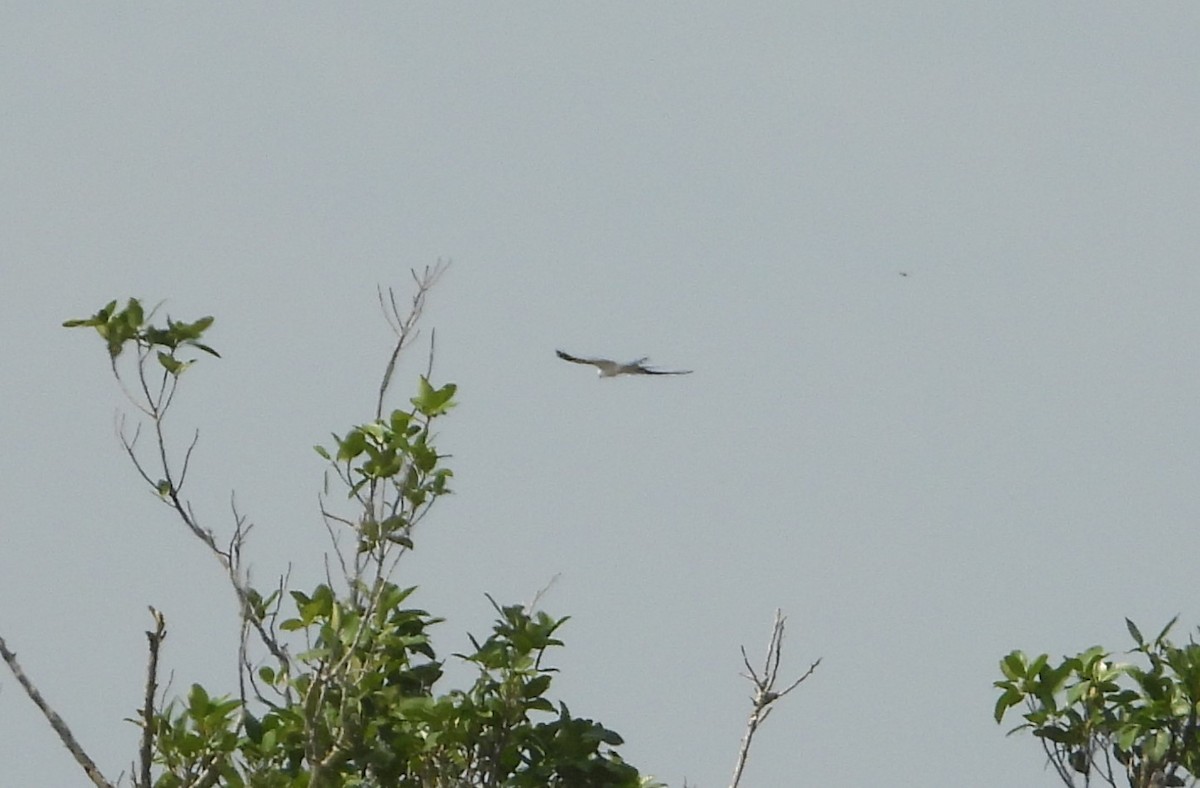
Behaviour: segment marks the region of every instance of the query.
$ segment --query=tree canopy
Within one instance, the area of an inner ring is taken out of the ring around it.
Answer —
[[[435,629],[444,619],[410,604],[415,590],[395,582],[399,562],[414,548],[421,526],[437,502],[450,493],[453,472],[436,446],[435,428],[457,405],[457,385],[432,380],[433,341],[427,370],[403,405],[392,404],[392,380],[401,354],[412,344],[430,290],[446,268],[441,263],[414,274],[415,294],[403,309],[391,289],[378,297],[395,339],[378,388],[373,416],[341,431],[314,449],[327,465],[327,483],[319,506],[330,540],[327,580],[307,589],[293,588],[286,577],[266,588],[251,583],[247,556],[251,527],[236,507],[225,536],[200,521],[188,497],[188,480],[197,461],[198,430],[180,451],[165,422],[180,384],[202,358],[221,358],[207,338],[215,318],[161,321],[136,298],[109,302],[90,317],[65,321],[66,328],[92,328],[104,342],[113,374],[134,412],[120,421],[119,442],[140,479],[222,568],[239,606],[238,686],[217,689],[194,682],[182,697],[167,698],[160,685],[160,656],[167,634],[166,615],[151,607],[145,689],[134,723],[142,729],[135,770],[121,779],[138,788],[241,788],[494,787],[646,788],[662,785],[620,757],[621,735],[597,721],[576,715],[553,691],[552,650],[564,646],[559,634],[567,621],[530,605],[502,604],[488,596],[496,618],[486,638],[471,637],[468,653],[446,655],[435,649]],[[777,612],[766,664],[757,672],[743,656],[755,692],[747,731],[739,751],[732,785],[738,785],[755,730],[777,701],[810,676],[817,663],[792,684],[777,690],[784,617]],[[0,655],[95,786],[113,786],[65,723],[43,698],[2,638]],[[471,667],[474,678],[466,687],[447,687],[443,668],[449,658]]]

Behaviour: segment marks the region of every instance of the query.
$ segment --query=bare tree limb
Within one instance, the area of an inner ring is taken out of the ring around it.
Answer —
[[[92,783],[100,788],[116,788],[103,775],[95,763],[87,754],[73,735],[63,719],[51,708],[37,689],[23,671],[14,653],[8,649],[4,640],[0,637],[0,656],[7,664],[17,681],[46,718],[63,743],[83,769]]]
[[[184,456],[183,468],[177,480],[168,456],[163,423],[169,400],[165,405],[150,394],[144,368],[139,365],[138,372],[143,391],[148,399],[145,411],[153,426],[157,445],[157,463],[162,474],[161,481],[155,481],[139,457],[135,447],[142,425],[137,426],[132,438],[127,437],[123,416],[118,423],[118,436],[125,452],[141,477],[177,514],[193,535],[206,545],[225,570],[237,597],[241,614],[245,616],[265,647],[285,670],[290,666],[291,661],[286,649],[258,617],[251,600],[252,589],[241,569],[240,554],[246,538],[253,526],[238,511],[231,495],[231,507],[235,523],[235,529],[227,549],[221,549],[212,530],[201,526],[190,503],[180,496],[182,484],[199,436],[195,434]]]
[[[755,671],[751,665],[744,646],[740,649],[747,672],[742,675],[754,685],[755,691],[751,698],[752,708],[740,746],[730,788],[737,788],[743,773],[753,738],[757,730],[770,714],[774,703],[792,691],[813,674],[821,659],[812,663],[806,672],[780,692],[775,689],[781,661],[782,640],[786,621],[781,610],[777,609],[761,675]]]
[[[423,311],[427,295],[450,265],[450,261],[439,260],[433,267],[426,266],[420,275],[414,270],[410,271],[416,285],[416,291],[412,297],[407,315],[402,316],[392,289],[388,289],[388,304],[384,302],[382,287],[378,289],[380,304],[385,316],[397,338],[380,384],[376,407],[376,419],[382,418],[383,402],[393,374],[400,353],[416,335],[415,327]]]
[[[140,788],[151,788],[152,784],[151,778],[152,746],[155,733],[153,725],[154,705],[157,689],[157,673],[160,648],[166,634],[165,620],[162,614],[154,608],[149,607],[155,626],[154,630],[146,632],[149,653],[142,719],[142,732],[140,752]]]

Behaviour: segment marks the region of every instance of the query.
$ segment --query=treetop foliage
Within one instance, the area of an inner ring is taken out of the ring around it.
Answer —
[[[189,349],[220,358],[205,340],[214,318],[156,324],[137,298],[110,302],[89,318],[65,321],[65,327],[93,327],[105,343],[114,374],[142,420],[131,436],[122,423],[121,442],[141,477],[223,566],[241,609],[240,681],[236,691],[215,691],[194,683],[185,697],[164,700],[158,690],[158,648],[166,634],[157,611],[145,701],[135,720],[142,730],[141,760],[130,782],[141,788],[216,786],[267,788],[530,786],[615,787],[656,785],[616,753],[622,737],[598,722],[576,716],[550,693],[555,669],[545,664],[549,651],[563,645],[557,634],[567,620],[519,605],[492,604],[498,618],[486,639],[471,638],[471,653],[451,655],[475,668],[475,681],[465,688],[442,687],[445,659],[435,649],[432,630],[443,620],[408,604],[415,590],[391,579],[402,556],[414,549],[416,528],[448,489],[453,474],[435,445],[432,425],[455,407],[456,385],[436,385],[424,374],[405,407],[383,410],[398,354],[413,339],[426,294],[444,268],[439,266],[416,275],[417,293],[405,315],[389,290],[396,344],[381,385],[377,417],[332,435],[332,445],[314,447],[346,492],[342,504],[320,499],[340,575],[307,591],[288,588],[284,580],[265,590],[252,585],[242,557],[251,528],[235,510],[232,537],[227,541],[199,522],[184,493],[196,438],[182,455],[174,451],[162,424],[182,375],[196,362]],[[96,785],[111,785],[94,766],[81,750],[75,753]],[[150,426],[156,444],[144,453],[138,445],[142,425]],[[132,373],[117,363],[132,356]]]
[[[1000,693],[993,713],[998,724],[1013,707],[1025,705],[1024,722],[1009,732],[1029,730],[1041,744],[1064,785],[1089,785],[1093,776],[1114,788],[1122,774],[1131,788],[1193,785],[1200,775],[1200,646],[1192,639],[1185,645],[1177,646],[1167,638],[1177,619],[1173,619],[1151,640],[1146,640],[1137,626],[1127,618],[1126,624],[1135,646],[1129,653],[1140,657],[1141,664],[1119,661],[1098,645],[1054,664],[1045,653],[1031,659],[1023,651],[1013,651],[999,662],[1004,679],[994,682]]]

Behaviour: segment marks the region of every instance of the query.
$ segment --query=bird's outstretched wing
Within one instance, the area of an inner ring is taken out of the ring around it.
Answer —
[[[575,363],[597,366],[601,364],[613,362],[606,359],[590,359],[573,356],[561,350],[556,350],[556,355],[563,360]]]
[[[691,374],[693,370],[660,370],[644,366],[643,362],[636,362],[625,369],[631,374],[660,375],[680,375]]]

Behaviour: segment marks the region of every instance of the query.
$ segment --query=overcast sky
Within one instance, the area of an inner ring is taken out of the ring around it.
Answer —
[[[1014,647],[1057,655],[1097,644],[1126,648],[1125,615],[1154,631],[1178,612],[1182,639],[1197,622],[1200,269],[1200,13],[1194,3],[1029,2],[996,4],[831,2],[530,4],[10,4],[0,15],[0,479],[0,634],[111,778],[136,758],[136,728],[150,604],[169,618],[164,663],[181,693],[193,682],[235,693],[236,607],[218,566],[145,490],[119,450],[112,424],[123,404],[97,337],[58,325],[134,294],[180,318],[216,315],[209,338],[224,356],[188,371],[173,419],[175,448],[200,429],[191,493],[202,523],[227,535],[230,492],[256,526],[250,556],[264,586],[291,563],[296,588],[319,583],[326,536],[316,510],[323,466],[310,447],[368,418],[391,338],[374,302],[377,284],[409,293],[408,269],[453,258],[425,318],[437,331],[435,382],[458,382],[461,405],[440,429],[457,490],[427,521],[397,581],[421,586],[415,603],[450,620],[438,628],[440,653],[459,651],[492,620],[485,593],[522,603],[558,574],[542,606],[569,616],[555,688],[572,709],[624,734],[626,759],[673,785],[727,786],[749,703],[737,647],[762,651],[776,606],[790,617],[783,672],[796,676],[821,656],[818,672],[774,713],[756,741],[745,785],[1055,786],[1037,744],[992,722],[998,659]],[[86,785],[84,776],[10,675],[0,671],[0,783],[27,786]],[[554,358],[554,348],[696,370],[690,377],[605,379]],[[425,362],[414,355],[398,371],[396,403],[404,402]]]

